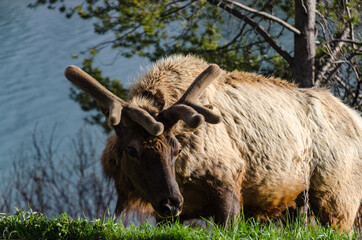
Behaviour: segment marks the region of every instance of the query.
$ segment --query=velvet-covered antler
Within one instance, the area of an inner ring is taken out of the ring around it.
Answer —
[[[96,80],[88,74],[78,67],[72,65],[65,69],[65,74],[66,78],[94,98],[100,106],[102,110],[105,114],[108,113],[106,117],[108,118],[109,124],[113,127],[119,124],[121,120],[122,113],[124,113],[131,119],[139,124],[148,132],[152,135],[157,136],[163,133],[164,127],[162,123],[158,122],[146,111],[140,108],[131,106],[126,102],[118,97],[108,90],[103,86]]]
[[[215,80],[219,78],[222,72],[218,65],[212,64],[198,76],[185,92],[181,98],[171,107],[161,112],[159,116],[167,121],[169,125],[173,125],[179,120],[183,120],[189,127],[194,128],[198,127],[204,120],[209,123],[215,124],[221,122],[221,116],[212,112],[211,110],[203,106],[199,105],[195,103],[202,93],[206,87],[212,83]]]

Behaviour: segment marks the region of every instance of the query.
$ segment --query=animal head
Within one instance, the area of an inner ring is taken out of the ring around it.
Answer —
[[[171,106],[164,103],[159,111],[149,111],[131,104],[119,98],[105,88],[92,77],[76,66],[68,66],[65,71],[65,76],[72,82],[95,99],[106,117],[109,124],[114,130],[117,136],[116,149],[111,149],[121,161],[121,170],[129,179],[135,189],[150,203],[160,217],[178,216],[182,209],[183,199],[176,181],[175,170],[175,162],[180,152],[182,147],[173,133],[173,126],[181,119],[189,128],[198,128],[204,121],[214,124],[221,122],[221,117],[207,108],[196,103],[198,98],[209,84],[221,75],[221,69],[216,65],[211,65],[197,77],[177,102]],[[117,171],[115,166],[109,166],[109,173],[105,172],[112,177],[117,185],[119,174],[110,172]]]

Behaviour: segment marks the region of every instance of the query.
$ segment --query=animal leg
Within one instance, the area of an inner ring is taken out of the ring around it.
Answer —
[[[335,190],[321,191],[310,190],[310,202],[311,208],[314,214],[324,226],[328,224],[334,228],[346,231],[350,231],[350,230],[354,223],[360,204],[360,200],[358,197],[351,195],[351,191],[337,191]]]
[[[220,224],[230,224],[240,212],[241,208],[241,195],[229,190],[230,191],[219,191],[216,193],[215,200],[211,207],[215,209],[214,212],[214,217],[215,223]]]

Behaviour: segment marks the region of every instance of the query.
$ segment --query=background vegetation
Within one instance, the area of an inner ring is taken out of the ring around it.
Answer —
[[[29,207],[48,216],[53,216],[66,212],[69,216],[76,217],[103,217],[108,210],[113,211],[115,204],[116,196],[113,184],[109,182],[103,177],[99,160],[100,156],[96,149],[95,144],[104,144],[105,138],[89,132],[86,128],[80,129],[75,137],[74,137],[67,153],[62,153],[57,150],[59,143],[53,141],[53,137],[56,132],[56,125],[47,137],[35,127],[32,134],[33,144],[33,148],[30,152],[20,149],[14,157],[13,164],[10,172],[5,175],[0,183],[1,194],[0,201],[0,212],[7,213],[14,213],[17,209],[27,209]]]

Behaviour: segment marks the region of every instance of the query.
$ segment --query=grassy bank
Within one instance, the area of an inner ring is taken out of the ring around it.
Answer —
[[[12,216],[0,216],[0,239],[103,239],[352,239],[358,239],[356,232],[351,238],[346,234],[339,234],[330,228],[308,226],[304,226],[301,221],[297,221],[292,224],[287,224],[282,227],[273,223],[269,224],[261,224],[256,221],[250,220],[247,221],[241,220],[236,224],[226,229],[210,223],[208,227],[204,228],[192,228],[178,223],[155,226],[146,225],[141,227],[132,227],[126,228],[112,220],[104,220],[100,219],[88,220],[81,218],[72,219],[65,214],[55,218],[48,218],[39,214],[28,212],[20,211]]]

